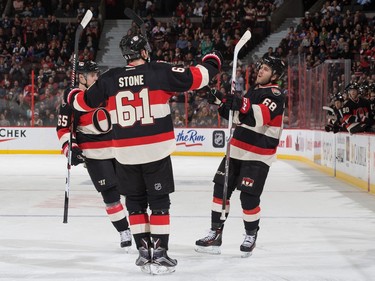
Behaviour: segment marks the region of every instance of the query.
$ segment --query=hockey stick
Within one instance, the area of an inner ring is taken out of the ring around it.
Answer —
[[[141,30],[141,34],[145,36],[146,34],[145,24],[142,18],[131,9],[130,8],[126,8],[124,11],[125,16],[126,16],[130,19],[134,21],[136,24]]]
[[[332,108],[328,106],[323,106],[322,109],[325,110],[326,110],[334,114],[335,113],[333,109],[334,108]]]
[[[63,223],[68,223],[68,209],[69,203],[70,181],[71,159],[72,144],[74,125],[74,113],[71,117],[70,132],[69,141],[68,145],[67,166],[67,171],[65,187],[64,210],[63,219]],[[77,28],[75,35],[75,39],[73,59],[72,65],[71,84],[73,88],[75,87],[76,73],[77,64],[78,50],[78,46],[81,33],[86,26],[92,18],[93,14],[92,14],[91,10],[87,10],[87,11],[81,22]]]
[[[228,186],[229,169],[230,153],[230,142],[235,128],[235,124],[233,124],[233,113],[231,109],[229,112],[229,125],[230,123],[229,136],[227,142],[226,152],[225,165],[225,173],[223,193],[222,204],[222,210],[220,220],[226,220],[226,206]],[[234,95],[235,93],[235,86],[236,80],[235,82],[238,55],[240,51],[243,47],[251,38],[251,33],[248,29],[243,35],[236,45],[234,51],[233,63],[232,74],[232,79],[231,94]]]
[[[145,24],[142,18],[131,9],[129,8],[125,8],[124,13],[128,18],[135,22],[136,25],[140,28],[141,32],[141,33],[147,40],[147,35],[146,30]],[[149,48],[148,51],[151,52],[151,48],[149,44],[148,39],[147,41],[147,48]]]

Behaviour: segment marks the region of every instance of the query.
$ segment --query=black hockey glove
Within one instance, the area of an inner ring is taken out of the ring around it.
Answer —
[[[235,111],[239,111],[244,114],[245,114],[249,111],[251,104],[250,105],[250,100],[247,98],[238,97],[238,96],[234,94],[230,94],[226,96],[225,105],[226,109]]]
[[[72,144],[71,159],[71,164],[74,166],[76,166],[80,164],[85,162],[85,156],[84,156],[82,151],[78,146],[77,144],[73,142]],[[68,157],[68,152],[69,146],[68,142],[65,142],[63,146],[63,152],[66,157]]]
[[[221,70],[222,63],[223,61],[223,57],[220,51],[214,50],[212,52],[207,54],[202,58],[202,62],[207,63],[213,66],[219,70],[220,72]]]
[[[207,100],[209,104],[213,104],[218,105],[220,106],[223,103],[224,95],[223,93],[215,89],[210,89],[210,92],[209,90]]]

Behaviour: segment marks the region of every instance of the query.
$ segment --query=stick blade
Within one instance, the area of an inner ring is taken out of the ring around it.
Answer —
[[[323,106],[322,109],[325,110],[329,111],[330,112],[334,113],[334,109],[328,106]]]
[[[84,28],[85,28],[92,18],[93,16],[93,12],[92,14],[91,10],[87,10],[87,11],[80,24],[84,30]]]
[[[141,26],[145,23],[144,22],[140,17],[139,15],[134,12],[135,11],[129,8],[126,8],[124,11],[125,16],[126,16],[130,19],[134,21],[136,24],[136,25],[140,27]]]
[[[238,42],[235,47],[235,52],[237,52],[250,40],[252,35],[250,31],[248,29],[243,35]]]

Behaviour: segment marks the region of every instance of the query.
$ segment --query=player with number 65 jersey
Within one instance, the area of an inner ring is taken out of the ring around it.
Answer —
[[[78,165],[84,162],[91,179],[96,189],[102,196],[108,216],[114,226],[119,233],[120,237],[120,247],[127,249],[131,246],[131,234],[119,191],[117,189],[117,182],[115,174],[115,161],[113,156],[112,139],[112,127],[110,115],[106,107],[106,103],[102,103],[100,107],[91,112],[79,112],[72,109],[68,104],[64,103],[59,108],[57,131],[58,137],[62,146],[63,153],[66,155],[69,148],[68,143],[70,136],[70,130],[72,130],[72,149],[71,153],[72,161],[72,165]],[[92,85],[99,78],[99,67],[94,61],[82,61],[78,63],[77,69],[79,88],[84,90]],[[66,92],[71,91],[68,88]]]

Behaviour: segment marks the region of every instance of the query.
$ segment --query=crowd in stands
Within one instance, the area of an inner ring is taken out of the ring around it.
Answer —
[[[96,19],[98,15],[97,6],[87,6],[85,2],[73,1],[50,1],[59,4],[44,7],[41,1],[14,0],[14,5],[23,2],[22,6],[14,6],[12,15],[5,15],[0,21],[0,124],[7,124],[5,120],[12,126],[30,126],[31,93],[29,91],[31,69],[35,71],[36,105],[34,125],[50,125],[56,122],[56,112],[65,88],[69,86],[71,58],[75,26],[86,9],[92,9],[95,17],[83,34],[80,46],[80,59],[95,59],[100,33],[100,27]],[[145,20],[149,39],[152,46],[152,59],[165,61],[186,67],[198,63],[203,56],[214,49],[222,53],[226,61],[223,71],[213,86],[228,94],[231,87],[231,63],[234,47],[246,29],[261,29],[266,37],[270,32],[270,16],[283,4],[283,0],[205,1],[183,1],[176,3],[176,7],[171,14],[163,18],[157,16],[166,12],[160,10],[155,0],[139,0],[136,10]],[[270,46],[269,51],[264,56],[272,55],[288,61],[289,57],[296,55],[305,55],[309,67],[314,67],[329,59],[352,59],[352,71],[357,82],[366,81],[370,84],[374,82],[374,62],[375,56],[374,33],[374,18],[367,18],[361,10],[352,12],[344,7],[352,1],[342,0],[340,1],[326,1],[320,11],[311,14],[307,11],[297,26],[291,26],[288,35],[276,46]],[[208,104],[204,98],[208,89],[180,94],[171,99],[171,107],[176,127],[226,127],[226,123],[218,117],[216,107]],[[242,93],[255,81],[256,61],[243,63],[239,62],[236,76],[236,92]],[[245,54],[256,44],[252,40],[244,49],[242,54]],[[134,24],[128,32],[139,32]]]
[[[0,126],[56,126],[57,120],[57,110],[61,102],[64,90],[70,85],[71,77],[71,59],[74,48],[74,36],[76,27],[82,18],[87,9],[93,10],[94,18],[82,34],[80,45],[79,60],[95,59],[100,31],[97,18],[98,14],[98,7],[93,0],[90,6],[85,6],[83,2],[71,1],[50,1],[48,7],[43,6],[42,1],[14,0],[10,14],[4,13],[0,21]],[[32,71],[35,75],[32,82]]]

